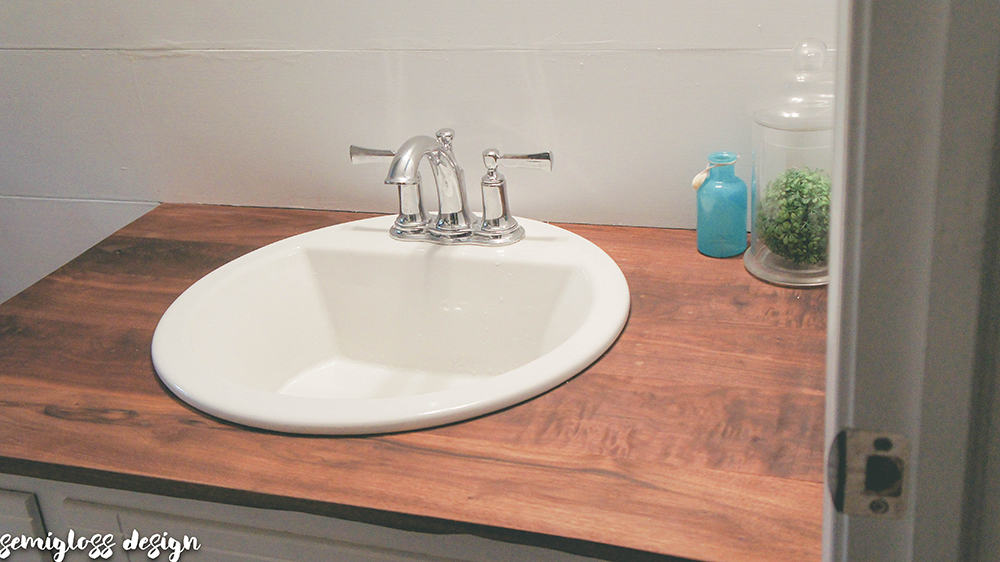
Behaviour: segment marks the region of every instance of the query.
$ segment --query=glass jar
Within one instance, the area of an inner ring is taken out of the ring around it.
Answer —
[[[833,158],[833,74],[826,70],[827,47],[821,40],[804,40],[793,49],[794,79],[787,85],[784,97],[772,105],[754,113],[753,138],[753,170],[751,180],[751,246],[744,255],[745,268],[753,275],[765,281],[786,286],[814,286],[827,284],[829,280],[827,263],[831,177]]]

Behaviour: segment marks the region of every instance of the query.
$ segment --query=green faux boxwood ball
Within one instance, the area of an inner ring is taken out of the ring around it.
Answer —
[[[769,183],[762,197],[756,223],[759,238],[773,253],[799,264],[811,265],[825,263],[827,255],[831,179],[826,172],[807,168],[790,168]]]

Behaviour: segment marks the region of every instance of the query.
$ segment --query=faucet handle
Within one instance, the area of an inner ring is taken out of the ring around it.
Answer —
[[[502,154],[498,149],[493,148],[483,151],[483,157],[484,163],[488,171],[492,172],[497,169],[500,160],[504,160],[505,165],[516,167],[551,170],[553,157],[551,151],[523,154]]]
[[[377,162],[392,159],[395,155],[395,151],[384,149],[376,149],[360,147],[355,145],[350,145],[350,163],[357,164]]]
[[[507,182],[503,175],[497,171],[500,161],[504,160],[506,164],[518,167],[527,167],[539,169],[552,169],[552,152],[543,152],[527,154],[503,154],[495,147],[483,151],[482,157],[487,170],[481,181],[483,204],[483,214],[476,231],[476,239],[479,244],[502,245],[514,243],[524,238],[524,229],[510,213],[506,193]]]
[[[389,232],[393,238],[404,240],[423,239],[428,220],[420,195],[419,177],[415,183],[403,183],[397,184],[399,197],[399,212]],[[377,162],[394,159],[396,153],[392,150],[367,148],[351,145],[349,152],[351,164],[359,164]]]
[[[454,138],[455,133],[453,129],[447,128],[443,128],[436,131],[435,136],[437,139],[445,149],[450,149]]]

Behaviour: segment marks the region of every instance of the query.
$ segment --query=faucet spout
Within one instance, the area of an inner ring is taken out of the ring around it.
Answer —
[[[419,179],[418,168],[424,156],[439,148],[440,144],[437,139],[424,135],[412,137],[403,144],[396,153],[391,163],[385,180],[385,184],[411,184],[418,183]]]
[[[439,210],[434,224],[428,228],[427,233],[431,238],[440,241],[460,240],[472,236],[472,227],[468,210],[464,174],[455,157],[451,147],[451,142],[454,132],[448,128],[438,131],[435,138],[423,135],[415,136],[407,140],[396,152],[390,165],[385,183],[399,185],[415,185],[419,183],[420,177],[418,168],[425,156],[430,163],[437,189]]]

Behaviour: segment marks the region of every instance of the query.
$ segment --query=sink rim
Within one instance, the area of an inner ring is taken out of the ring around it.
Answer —
[[[382,216],[329,226],[279,240],[226,263],[195,282],[174,301],[160,319],[153,336],[151,350],[154,367],[161,382],[182,401],[210,415],[251,427],[293,433],[338,435],[384,433],[431,427],[473,418],[523,402],[541,394],[579,374],[612,346],[626,324],[630,306],[629,287],[618,265],[599,247],[572,232],[538,221],[518,218],[526,232],[526,239],[508,247],[463,246],[437,246],[422,242],[403,242],[390,239],[387,232],[395,216]],[[518,367],[471,384],[420,394],[373,398],[314,398],[281,394],[244,385],[200,370],[196,359],[177,345],[190,314],[188,303],[261,260],[297,248],[349,243],[352,237],[364,238],[366,248],[404,255],[418,251],[453,252],[491,252],[499,256],[559,259],[579,267],[592,285],[593,304],[578,328],[565,340],[546,353]],[[552,241],[570,246],[553,253]]]

